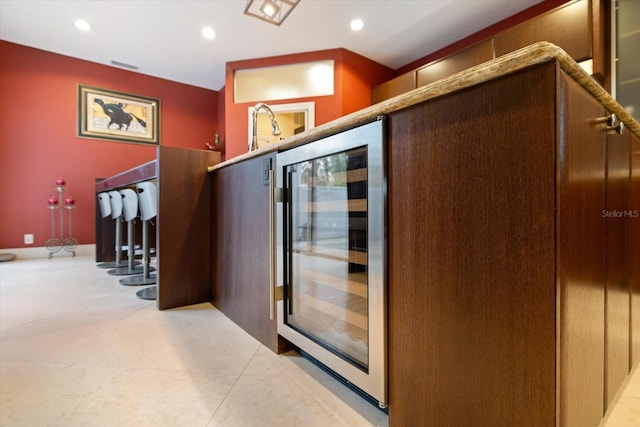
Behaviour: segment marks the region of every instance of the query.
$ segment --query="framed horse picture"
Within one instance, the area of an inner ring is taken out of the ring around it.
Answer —
[[[123,142],[160,145],[159,131],[160,100],[152,98],[107,90],[78,84],[78,137]]]

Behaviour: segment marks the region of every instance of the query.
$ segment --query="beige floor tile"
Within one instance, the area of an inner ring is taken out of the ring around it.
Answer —
[[[115,277],[96,267],[91,256],[19,260],[0,264],[0,426],[100,426],[247,426],[387,426],[386,415],[329,375],[296,353],[276,355],[255,340],[208,303],[170,310],[157,311],[155,302],[137,299],[135,293],[139,288],[122,286]]]

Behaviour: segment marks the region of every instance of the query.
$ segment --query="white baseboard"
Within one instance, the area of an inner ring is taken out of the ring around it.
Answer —
[[[15,254],[17,259],[38,258],[49,258],[49,252],[46,247],[31,247],[29,248],[16,248],[0,249],[1,254],[10,253]],[[75,256],[86,255],[90,255],[95,257],[95,244],[85,244],[83,245],[78,245],[75,249]],[[64,249],[60,249],[57,253],[53,253],[52,257],[72,257],[74,253],[65,251]]]

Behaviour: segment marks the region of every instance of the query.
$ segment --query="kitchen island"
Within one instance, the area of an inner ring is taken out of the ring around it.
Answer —
[[[215,305],[276,352],[284,346],[269,316],[269,223],[258,213],[269,211],[269,187],[263,184],[263,169],[274,168],[274,154],[350,128],[380,115],[388,115],[387,175],[388,215],[388,287],[389,421],[392,426],[421,425],[585,426],[598,424],[640,358],[640,137],[640,125],[560,48],[543,41],[282,141],[212,167],[212,293]],[[252,163],[253,179],[236,184],[237,170]],[[246,224],[252,224],[251,239],[233,239]],[[260,324],[260,337],[252,331]]]

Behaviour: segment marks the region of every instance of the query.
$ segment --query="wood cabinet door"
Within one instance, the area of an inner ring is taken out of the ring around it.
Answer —
[[[629,244],[629,256],[631,300],[631,354],[630,363],[631,367],[636,366],[640,361],[640,139],[631,134],[630,152],[631,158],[631,171],[629,191],[630,196],[629,203],[629,207],[631,214],[629,221],[629,229],[630,233]]]
[[[278,351],[277,322],[269,319],[269,253],[270,249],[269,206],[269,190],[268,169],[275,166],[275,153],[257,157],[216,170],[211,174],[213,192],[212,197],[212,292],[214,305],[233,321],[258,340],[274,351]]]
[[[553,426],[555,422],[556,311],[555,278],[555,66],[551,62],[393,113],[390,118],[389,240],[389,421],[391,426]]]
[[[408,73],[404,74],[377,86],[372,89],[372,104],[374,104],[404,93],[416,88],[416,72],[413,71]]]
[[[630,167],[630,133],[621,134],[608,134],[606,140],[606,206],[603,211],[606,233],[606,265],[607,273],[605,303],[605,412],[629,372],[630,336],[630,276],[629,271],[630,207],[629,203]]]
[[[593,50],[590,8],[591,0],[581,0],[562,7],[543,15],[530,20],[497,34],[494,38],[495,57],[500,56],[539,41],[548,41],[559,46],[578,62],[592,57]]]
[[[418,87],[429,84],[490,60],[494,59],[493,52],[493,43],[492,39],[488,39],[474,45],[442,59],[432,64],[427,65],[418,69],[416,73],[416,87]]]
[[[559,308],[558,343],[558,392],[560,425],[567,427],[580,427],[599,424],[604,414],[605,290],[606,278],[605,257],[606,253],[605,222],[602,212],[606,205],[605,193],[606,133],[603,126],[595,126],[591,124],[593,120],[604,116],[603,107],[574,81],[563,73],[559,73],[557,167],[557,276]]]

